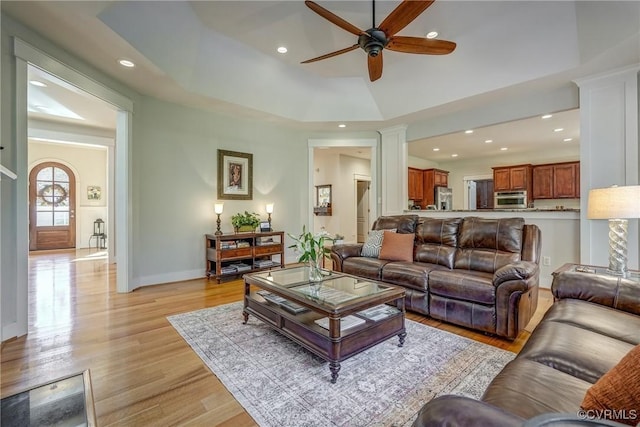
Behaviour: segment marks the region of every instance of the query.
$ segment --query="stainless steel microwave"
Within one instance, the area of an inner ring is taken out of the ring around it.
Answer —
[[[528,201],[527,198],[527,192],[524,190],[518,191],[512,191],[494,192],[494,209],[522,209],[527,208]]]

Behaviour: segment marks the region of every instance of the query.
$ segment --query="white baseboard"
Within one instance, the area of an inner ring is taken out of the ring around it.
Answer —
[[[135,287],[155,285],[174,282],[191,280],[205,277],[205,273],[204,269],[196,269],[198,270],[193,270],[154,275],[143,276],[138,279]]]
[[[15,323],[12,323],[2,327],[2,337],[1,339],[3,342],[7,340],[18,336],[19,332],[20,332],[17,323],[13,322]]]

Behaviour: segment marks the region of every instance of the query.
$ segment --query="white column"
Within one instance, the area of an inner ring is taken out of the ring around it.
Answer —
[[[408,206],[408,190],[407,185],[408,179],[407,146],[406,135],[407,125],[401,125],[380,130],[381,140],[381,210],[381,215],[388,215],[401,214]]]
[[[640,160],[638,146],[639,129],[638,124],[638,75],[640,64],[581,79],[575,81],[580,89],[580,118],[581,124],[580,149],[581,171],[581,216],[580,237],[581,263],[604,266],[608,265],[608,223],[604,220],[590,220],[586,218],[588,194],[589,189],[607,187],[613,185],[637,185],[639,181],[639,166]],[[630,269],[639,269],[640,261],[638,220],[629,220],[628,265]]]

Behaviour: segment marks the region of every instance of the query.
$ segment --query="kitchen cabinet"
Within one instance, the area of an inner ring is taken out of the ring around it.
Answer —
[[[532,190],[532,164],[526,164],[524,165],[520,165],[501,167],[494,167],[494,192],[502,191],[525,190],[530,194]]]
[[[533,166],[533,199],[549,199],[576,198],[580,197],[580,162],[566,162],[560,163]]]
[[[423,192],[423,171],[419,169],[412,168],[408,168],[408,199],[416,201],[421,201],[424,195]]]
[[[486,180],[481,180],[475,181],[476,187],[476,209],[494,209],[494,191],[493,180],[488,179]]]
[[[449,172],[444,170],[436,169],[427,169],[423,171],[424,181],[422,206],[424,207],[435,204],[435,187],[439,186],[448,187],[448,176]]]

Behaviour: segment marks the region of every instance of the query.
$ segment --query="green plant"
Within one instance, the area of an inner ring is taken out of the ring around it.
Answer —
[[[338,233],[337,232],[333,240],[335,241],[336,240],[344,240],[344,236]]]
[[[330,253],[330,249],[325,246],[325,241],[333,241],[333,239],[328,236],[326,232],[322,232],[314,235],[311,231],[307,231],[305,226],[303,225],[302,235],[296,236],[288,234],[294,241],[295,243],[288,247],[294,249],[300,254],[298,262],[317,262],[323,258],[321,257]]]
[[[250,226],[255,229],[259,226],[260,222],[259,214],[255,213],[251,213],[247,211],[243,213],[237,213],[231,217],[231,221],[234,228],[237,229],[243,226]]]

